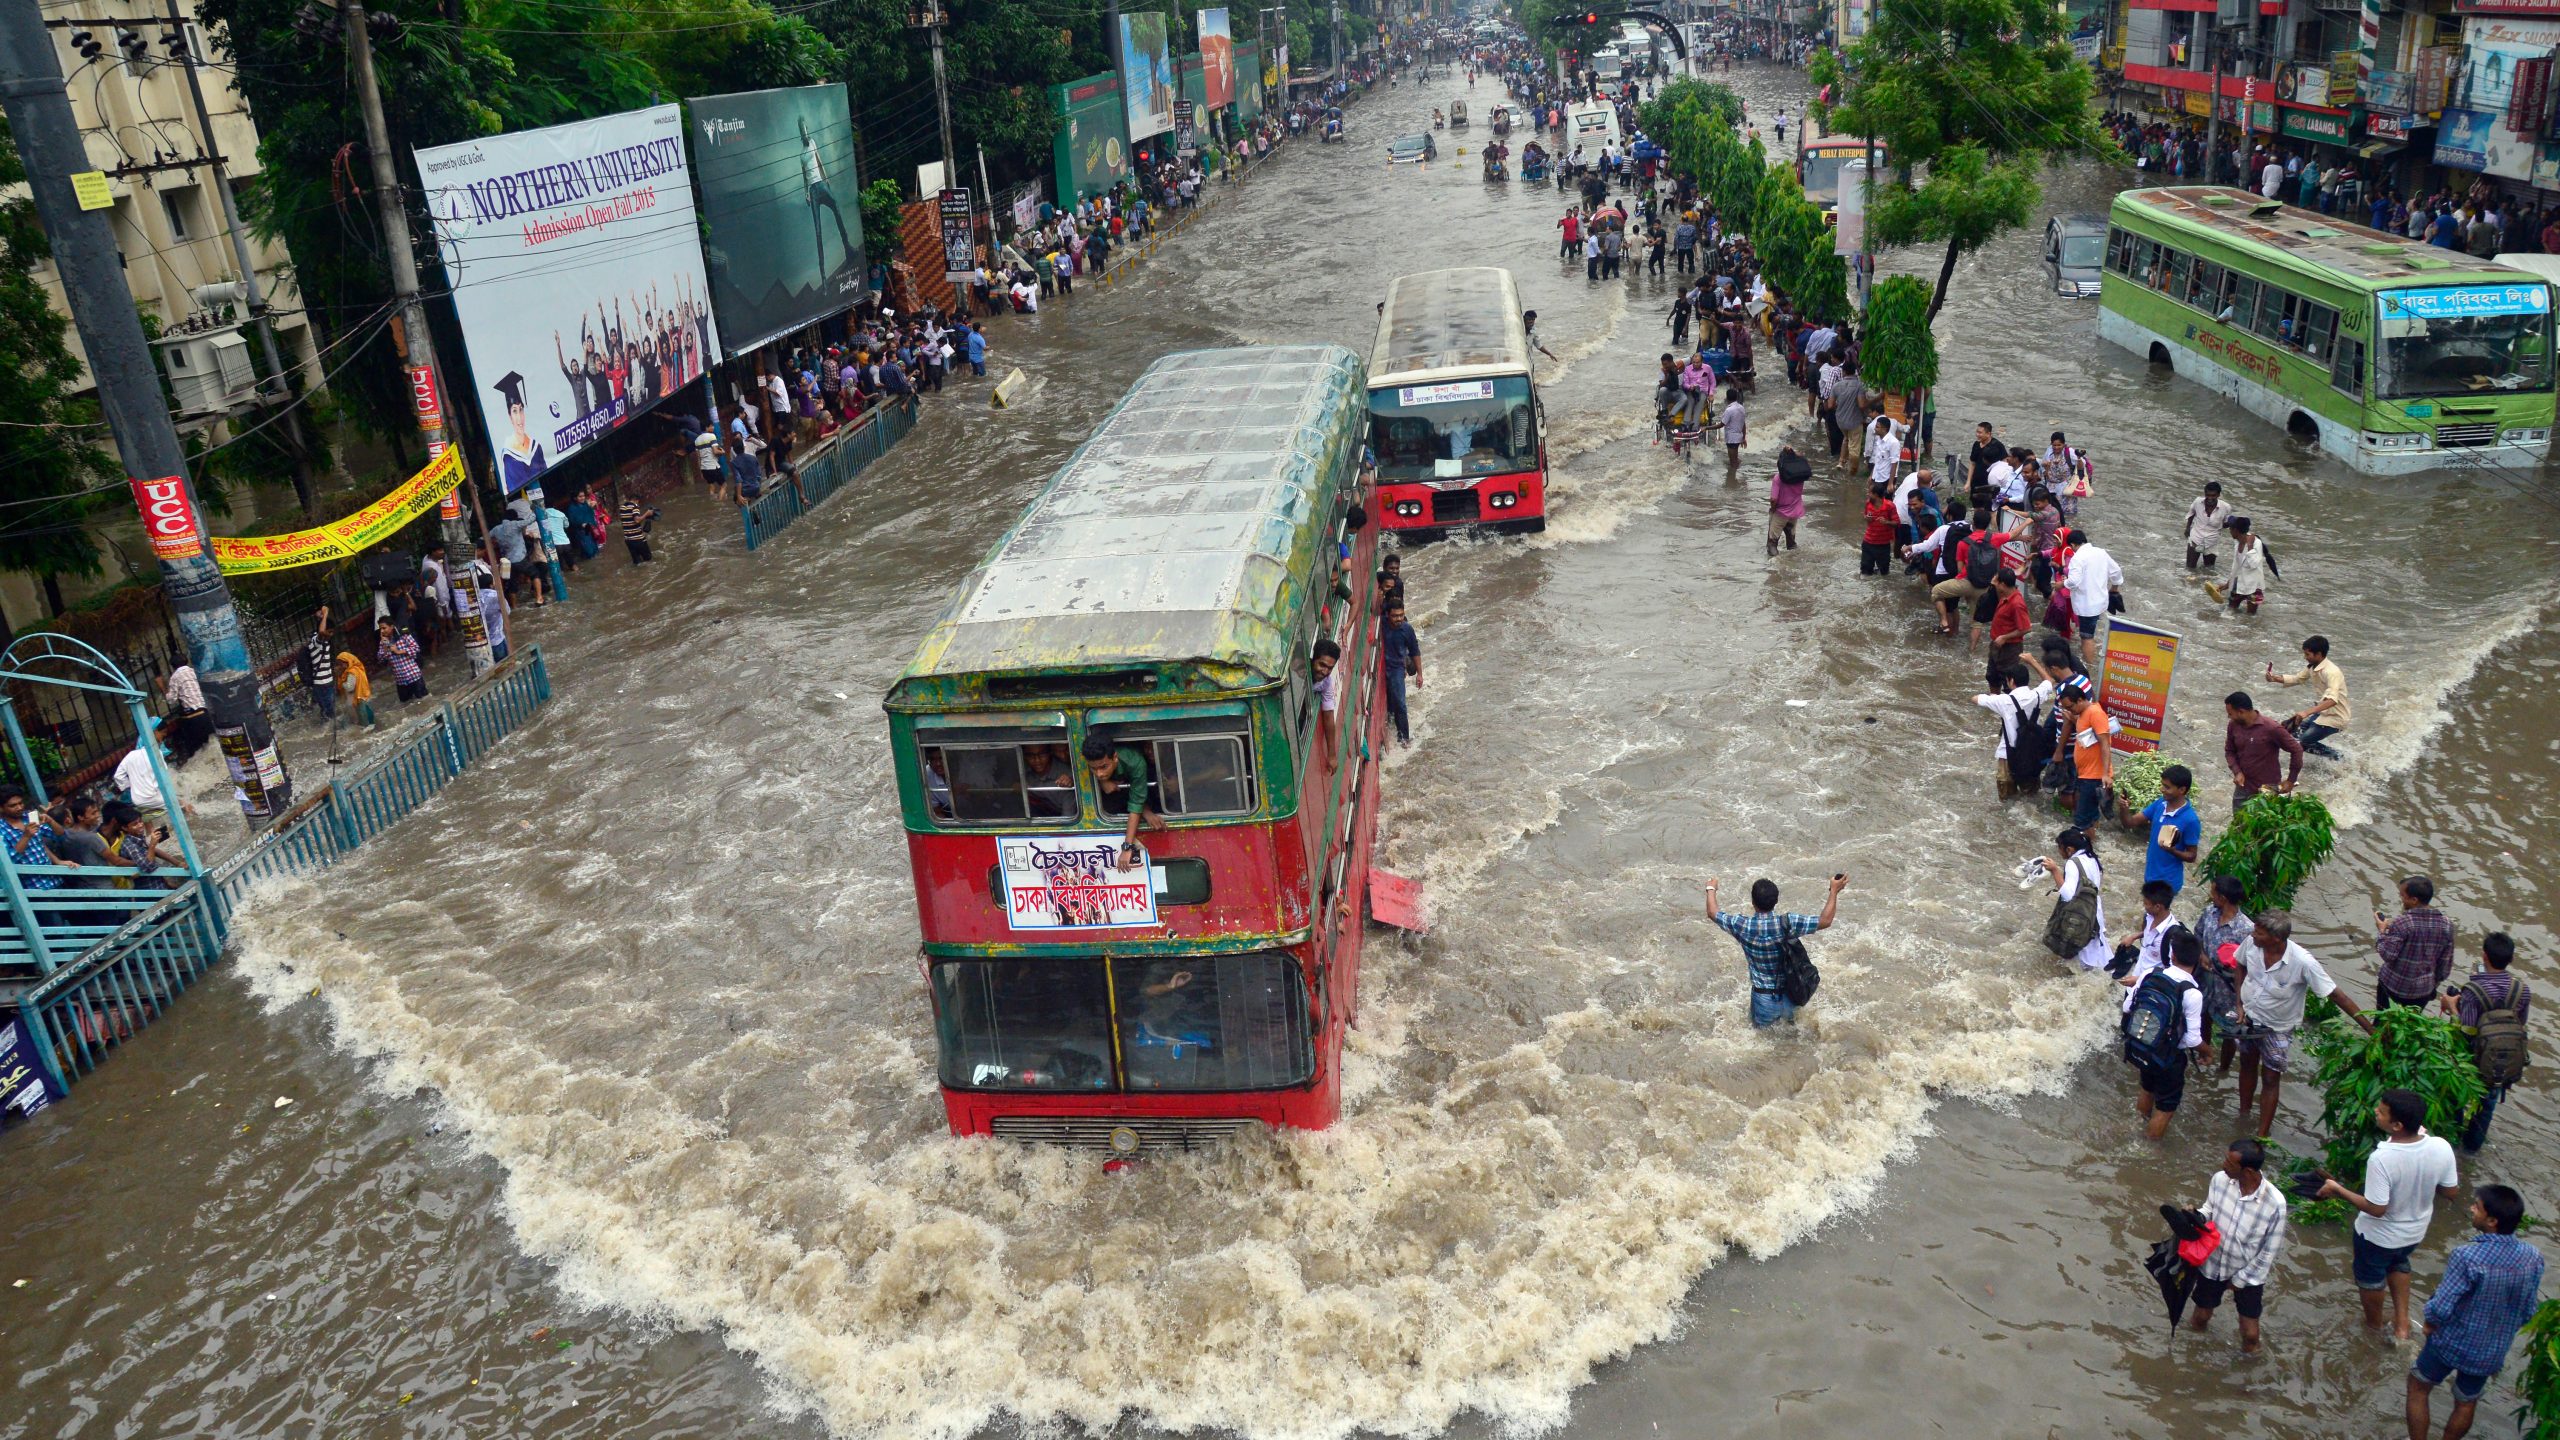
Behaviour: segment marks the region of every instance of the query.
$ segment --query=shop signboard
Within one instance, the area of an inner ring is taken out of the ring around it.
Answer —
[[[2281,113],[2281,133],[2289,137],[2342,146],[2349,143],[2349,123],[2346,117],[2329,115],[2324,113],[2288,108]]]

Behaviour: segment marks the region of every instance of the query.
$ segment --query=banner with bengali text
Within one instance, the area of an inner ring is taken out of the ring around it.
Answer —
[[[462,451],[450,445],[417,474],[378,500],[345,517],[311,529],[277,535],[212,538],[211,545],[220,570],[226,574],[261,573],[353,557],[387,539],[437,505],[463,478]]]

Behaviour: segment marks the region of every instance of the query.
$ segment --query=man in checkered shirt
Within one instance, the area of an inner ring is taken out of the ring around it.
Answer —
[[[2429,1401],[2432,1388],[2450,1378],[2456,1402],[2443,1433],[2447,1440],[2457,1440],[2470,1429],[2478,1400],[2506,1360],[2514,1339],[2536,1310],[2545,1261],[2536,1249],[2514,1235],[2525,1211],[2521,1195],[2509,1186],[2492,1184],[2477,1187],[2468,1217],[2479,1235],[2449,1255],[2445,1274],[2423,1311],[2426,1340],[2408,1376],[2406,1410],[2409,1436],[2421,1440],[2430,1426]]]
[[[1847,882],[1844,874],[1835,874],[1831,879],[1820,915],[1777,913],[1779,888],[1765,877],[1752,883],[1752,913],[1722,912],[1718,905],[1718,881],[1711,877],[1705,885],[1708,917],[1738,941],[1745,955],[1751,986],[1750,1013],[1753,1025],[1762,1029],[1793,1018],[1797,1008],[1785,994],[1780,957],[1782,943],[1831,927],[1836,917],[1838,897]]]
[[[2192,1293],[2191,1329],[2203,1332],[2227,1290],[2235,1299],[2244,1354],[2258,1353],[2265,1286],[2284,1248],[2290,1211],[2283,1193],[2263,1178],[2264,1148],[2256,1139],[2241,1138],[2228,1147],[2220,1172],[2212,1177],[2202,1212],[2220,1234],[2220,1241],[2201,1267],[2200,1278]]]

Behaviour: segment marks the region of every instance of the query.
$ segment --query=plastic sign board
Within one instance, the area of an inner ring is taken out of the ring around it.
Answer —
[[[2112,743],[2115,749],[2125,751],[2149,751],[2159,749],[2180,637],[2174,633],[2111,617],[2100,676],[2099,700],[2109,715],[2116,719],[2120,728]]]
[[[1151,926],[1158,923],[1156,899],[1161,879],[1160,869],[1147,862],[1125,870],[1119,868],[1120,833],[1065,836],[1005,836],[997,841],[1001,886],[1009,929],[1050,931]]]
[[[2550,313],[2551,301],[2549,288],[2538,283],[2510,285],[2466,286],[2382,291],[2382,318],[2432,320],[2508,315],[2536,315]]]
[[[141,515],[146,537],[155,557],[164,560],[181,560],[199,556],[204,550],[203,529],[190,498],[183,477],[172,476],[148,480],[133,478],[128,479]]]
[[[1397,403],[1402,407],[1493,399],[1494,384],[1490,380],[1403,387],[1397,390]]]

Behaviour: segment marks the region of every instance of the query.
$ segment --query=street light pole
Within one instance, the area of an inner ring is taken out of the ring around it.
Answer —
[[[38,0],[0,0],[0,99],[24,165],[31,199],[50,246],[66,303],[82,341],[102,411],[135,496],[170,606],[205,696],[206,710],[245,816],[259,820],[290,806],[291,787],[262,707],[238,612],[214,556],[180,438],[170,417],[110,220],[109,182],[90,162]]]

